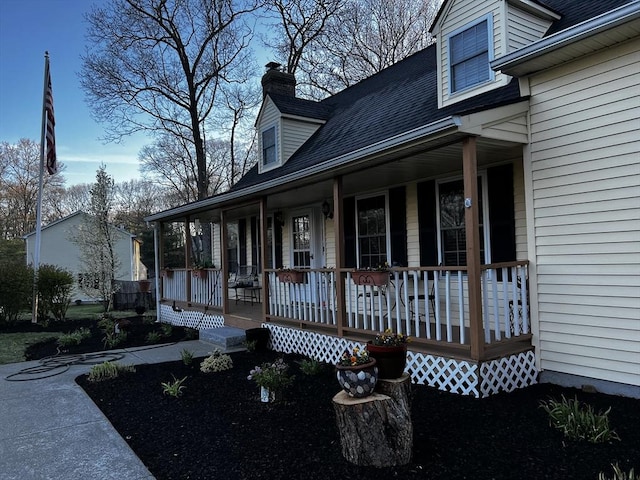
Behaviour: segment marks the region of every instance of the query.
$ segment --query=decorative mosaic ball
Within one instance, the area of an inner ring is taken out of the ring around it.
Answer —
[[[338,365],[336,367],[336,374],[338,382],[346,393],[350,396],[356,398],[362,398],[371,395],[374,391],[378,378],[378,369],[374,358],[369,363],[351,367]]]

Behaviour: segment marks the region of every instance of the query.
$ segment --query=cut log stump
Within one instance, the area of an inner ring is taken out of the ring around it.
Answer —
[[[409,394],[410,390],[410,376],[405,374],[402,378],[391,380],[379,380],[375,390],[385,392],[358,399],[350,397],[343,391],[334,396],[333,402],[343,455],[348,461],[356,465],[382,467],[408,464],[411,459],[413,443],[413,429],[410,414]]]

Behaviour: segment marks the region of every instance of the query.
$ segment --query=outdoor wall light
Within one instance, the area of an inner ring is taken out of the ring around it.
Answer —
[[[333,219],[333,213],[331,209],[330,205],[326,200],[322,203],[322,207],[321,207],[323,215],[324,215],[325,219],[329,218]]]

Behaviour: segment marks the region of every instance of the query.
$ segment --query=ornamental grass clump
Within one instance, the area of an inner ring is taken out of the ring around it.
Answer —
[[[116,378],[122,374],[135,372],[135,367],[132,365],[123,365],[116,362],[111,362],[107,361],[93,366],[89,372],[88,379],[91,382],[98,382]]]
[[[381,333],[377,334],[372,343],[377,346],[389,346],[387,347],[405,345],[410,341],[410,337],[405,335],[401,333],[394,333],[391,329],[387,328]]]
[[[275,392],[280,391],[291,385],[295,376],[288,374],[289,366],[281,357],[275,361],[271,363],[265,363],[260,366],[256,366],[251,370],[247,379],[254,381],[259,386]]]
[[[200,369],[203,373],[211,373],[223,371],[231,369],[233,366],[233,362],[230,356],[226,354],[221,354],[220,350],[215,350],[209,357],[205,358],[201,364]]]
[[[609,478],[604,472],[600,472],[599,477],[598,475],[598,480],[640,480],[640,475],[638,476],[635,475],[634,468],[631,468],[628,474],[620,468],[617,463],[612,465],[614,476]]]
[[[596,414],[590,405],[582,404],[576,398],[567,400],[563,395],[562,400],[558,401],[551,399],[547,402],[540,402],[540,407],[544,409],[549,415],[550,419],[550,425],[563,432],[565,436],[576,441],[585,440],[591,443],[603,443],[612,440],[620,440],[616,432],[610,429],[608,415],[611,409]]]
[[[338,365],[343,366],[356,366],[366,364],[370,362],[371,358],[368,351],[357,346],[352,349],[351,352],[347,350],[343,353],[338,362]]]

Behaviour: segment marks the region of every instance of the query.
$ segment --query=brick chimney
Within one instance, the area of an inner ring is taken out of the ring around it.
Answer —
[[[263,98],[269,93],[293,97],[295,97],[295,89],[296,83],[295,76],[292,74],[283,72],[280,70],[281,64],[275,62],[271,62],[266,65],[267,71],[263,76],[261,82],[263,90]]]

